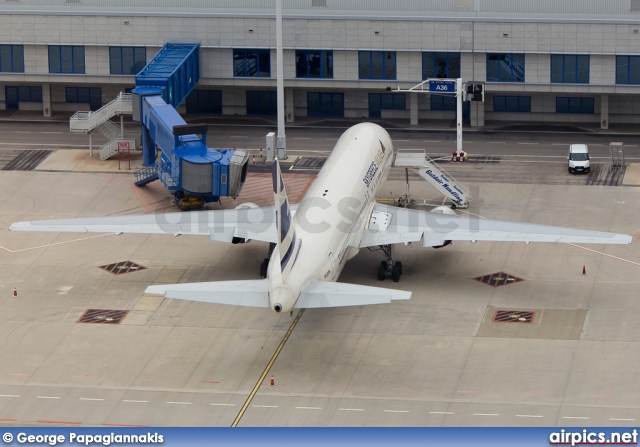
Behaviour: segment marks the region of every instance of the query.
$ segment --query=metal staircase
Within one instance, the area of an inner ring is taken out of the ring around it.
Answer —
[[[70,119],[70,131],[76,133],[83,133],[87,134],[96,130],[106,137],[109,141],[100,148],[100,160],[105,160],[116,154],[122,142],[131,149],[135,149],[140,147],[141,138],[139,132],[125,132],[122,127],[109,120],[116,115],[132,114],[132,95],[128,93],[120,93],[116,98],[98,110],[91,112],[77,112]]]
[[[159,178],[158,173],[158,168],[156,164],[149,166],[139,170],[134,173],[136,178],[135,185],[139,187],[144,186],[158,179]]]
[[[409,189],[408,170],[411,169],[419,175],[445,196],[450,199],[452,204],[459,208],[467,208],[471,200],[471,195],[470,190],[457,181],[433,160],[426,155],[424,150],[410,150],[398,150],[396,156],[394,163],[395,167],[404,167],[406,171],[407,193],[405,198],[401,199],[401,203],[411,204],[414,202],[410,197]]]
[[[70,131],[77,133],[88,133],[95,129],[100,125],[116,115],[127,114],[132,114],[132,95],[128,93],[120,93],[116,98],[96,111],[86,112],[76,112],[70,119]]]
[[[141,135],[137,132],[122,132],[122,128],[111,121],[107,120],[98,125],[95,129],[107,138],[109,142],[103,145],[100,149],[100,160],[104,161],[117,153],[121,143],[126,143],[130,149],[134,149],[140,147]]]

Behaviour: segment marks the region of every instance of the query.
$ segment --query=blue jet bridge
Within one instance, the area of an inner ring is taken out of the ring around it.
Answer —
[[[133,91],[133,119],[141,123],[142,135],[143,163],[146,167],[136,172],[136,186],[142,186],[159,179],[174,195],[176,202],[181,209],[201,208],[205,203],[218,201],[221,196],[237,197],[246,179],[248,164],[248,155],[245,151],[232,149],[215,150],[206,147],[207,125],[188,125],[176,110],[197,84],[200,76],[198,43],[167,43],[136,76],[136,87]],[[162,153],[157,161],[157,147]]]

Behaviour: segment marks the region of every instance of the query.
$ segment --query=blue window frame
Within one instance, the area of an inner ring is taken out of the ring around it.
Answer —
[[[531,112],[531,96],[493,96],[493,112]]]
[[[373,79],[396,80],[396,53],[388,51],[359,51],[359,79]]]
[[[193,90],[186,100],[186,109],[187,113],[200,114],[222,114],[222,90]]]
[[[233,53],[234,77],[270,77],[270,50],[266,49],[235,49]]]
[[[0,45],[0,72],[24,72],[24,50],[22,45]]]
[[[616,56],[616,84],[640,84],[640,56]]]
[[[551,71],[551,83],[589,83],[589,66],[590,60],[589,55],[572,55],[552,54],[550,59]]]
[[[307,112],[308,116],[339,117],[344,117],[344,97],[343,93],[323,92],[307,92]]]
[[[456,97],[451,95],[430,95],[430,106],[431,110],[448,111],[457,111],[457,104]]]
[[[135,75],[141,71],[146,64],[146,48],[142,47],[109,47],[110,63],[110,73],[116,75]]]
[[[594,97],[556,97],[556,112],[559,113],[586,114],[594,114]]]
[[[49,73],[68,73],[85,74],[85,49],[81,46],[49,46]]]
[[[246,101],[247,115],[277,115],[277,95],[276,91],[246,91]]]
[[[435,78],[460,78],[460,53],[434,52],[422,52],[422,79]]]
[[[492,53],[488,53],[486,57],[486,68],[487,74],[486,78],[487,82],[525,82],[525,54],[513,54],[509,53],[505,54]]]
[[[321,50],[296,50],[296,77],[301,78],[333,78],[333,51]]]

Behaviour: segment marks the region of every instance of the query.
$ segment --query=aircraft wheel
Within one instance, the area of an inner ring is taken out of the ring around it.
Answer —
[[[399,271],[399,275],[401,276],[403,272],[402,268],[402,264],[399,260],[395,265],[398,267]]]
[[[399,281],[401,274],[402,267],[400,263],[396,263],[393,267],[392,272],[392,278],[394,282],[399,282]]]
[[[269,258],[265,258],[262,263],[260,267],[260,273],[261,279],[265,279],[267,276],[268,262],[269,264]]]
[[[384,261],[382,261],[378,269],[378,280],[382,281],[385,279],[386,275],[387,267],[387,263]]]

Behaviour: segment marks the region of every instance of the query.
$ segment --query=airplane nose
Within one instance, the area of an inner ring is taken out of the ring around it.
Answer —
[[[296,302],[296,298],[293,292],[288,287],[284,286],[278,286],[271,290],[269,297],[272,309],[277,313],[286,312],[292,310]]]

